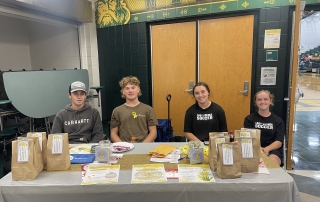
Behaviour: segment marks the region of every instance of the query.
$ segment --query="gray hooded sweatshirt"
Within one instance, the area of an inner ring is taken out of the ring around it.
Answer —
[[[71,103],[57,113],[54,119],[52,129],[52,134],[59,133],[68,133],[69,139],[69,144],[90,143],[97,143],[102,140],[103,134],[103,128],[99,113],[96,109],[85,103],[83,107],[79,110],[75,110],[71,108]]]

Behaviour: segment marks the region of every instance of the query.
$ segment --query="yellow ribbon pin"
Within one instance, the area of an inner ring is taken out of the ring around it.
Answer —
[[[133,118],[137,118],[138,117],[136,113],[137,112],[132,112],[132,114]]]

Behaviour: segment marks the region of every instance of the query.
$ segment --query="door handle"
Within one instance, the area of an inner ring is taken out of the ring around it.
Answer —
[[[191,94],[193,94],[194,81],[189,81],[189,89],[185,90],[185,92],[187,92]]]
[[[248,90],[240,90],[240,94],[241,93],[247,96],[248,94]]]
[[[248,96],[248,93],[249,83],[250,82],[246,81],[244,83],[244,90],[243,90],[238,91],[244,95],[244,96]]]
[[[191,94],[193,94],[193,89],[188,89],[186,90],[185,91]]]

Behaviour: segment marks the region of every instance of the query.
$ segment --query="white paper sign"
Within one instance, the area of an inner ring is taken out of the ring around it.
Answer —
[[[29,145],[28,141],[26,141],[20,140],[22,141],[18,141],[18,155],[17,159],[18,163],[28,162],[29,156]]]
[[[223,165],[233,165],[233,145],[226,144],[222,144],[222,151]]]
[[[179,163],[180,155],[178,154],[172,154],[170,159],[170,163]]]
[[[261,67],[261,76],[260,85],[276,85],[277,68],[278,67]]]
[[[53,135],[52,148],[52,154],[62,154],[63,148],[63,135],[59,134],[55,134]]]
[[[240,131],[240,137],[250,137],[248,138],[252,137],[250,135],[250,131]]]
[[[41,151],[42,151],[42,133],[33,133],[32,136],[34,137],[38,137],[39,139],[39,143]]]
[[[244,129],[242,128],[241,130],[247,131],[251,133],[252,133],[252,137],[257,137],[257,130],[255,129]],[[241,136],[241,135],[240,134],[240,136]]]
[[[264,46],[265,50],[267,48],[279,48],[280,46],[280,41],[281,29],[271,29],[269,30],[265,30]]]
[[[253,150],[252,139],[250,138],[245,138],[241,139],[242,157],[245,158],[253,158]]]

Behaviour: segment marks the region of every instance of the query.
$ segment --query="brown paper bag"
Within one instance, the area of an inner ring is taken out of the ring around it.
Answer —
[[[260,150],[260,143],[257,138],[251,137],[253,138],[238,137],[237,136],[236,141],[239,142],[241,157],[241,172],[246,173],[258,172],[259,168],[259,161],[261,153]]]
[[[241,169],[240,156],[239,146],[238,142],[232,142],[228,143],[222,143],[218,144],[217,166],[217,169],[216,174],[222,179],[231,179],[238,178],[242,177]]]
[[[243,132],[248,131],[250,131],[251,137],[255,137],[256,138],[260,141],[261,137],[260,139],[261,135],[261,130],[259,129],[242,128],[241,127],[241,131],[245,131]],[[239,137],[240,135],[239,133],[239,136],[235,135],[235,137]]]
[[[239,138],[240,137],[244,138],[246,137],[257,138],[257,140],[259,151],[261,151],[261,146],[260,142],[261,132],[259,129],[253,129],[241,128],[241,130],[235,130],[235,138]],[[261,156],[261,152],[258,153],[259,159]]]
[[[12,180],[34,180],[43,169],[43,162],[42,153],[40,149],[39,143],[39,139],[37,137],[33,138],[25,138],[19,137],[17,141],[12,141],[12,160],[11,164]],[[19,158],[18,149],[19,149],[19,145],[22,147],[26,148],[26,149],[28,153],[28,157],[23,160],[29,159],[26,162],[22,161],[18,162],[18,159],[22,159],[21,158],[21,155],[20,158]]]
[[[213,134],[215,133],[210,133],[209,138],[208,158],[210,169],[215,172],[217,169],[217,144],[219,143],[226,142],[230,142],[230,138],[226,132],[225,136],[216,135],[219,133]]]
[[[48,136],[47,153],[47,171],[63,170],[67,170],[70,166],[70,155],[69,148],[68,133],[61,133],[59,134],[51,134]]]
[[[210,132],[209,135],[209,137],[225,136],[228,136],[228,132]]]
[[[47,151],[47,141],[46,132],[28,132],[27,135],[27,137],[37,137],[39,138],[39,142],[40,148],[42,152],[43,159],[44,169],[46,169],[46,165],[47,157],[46,153]]]

